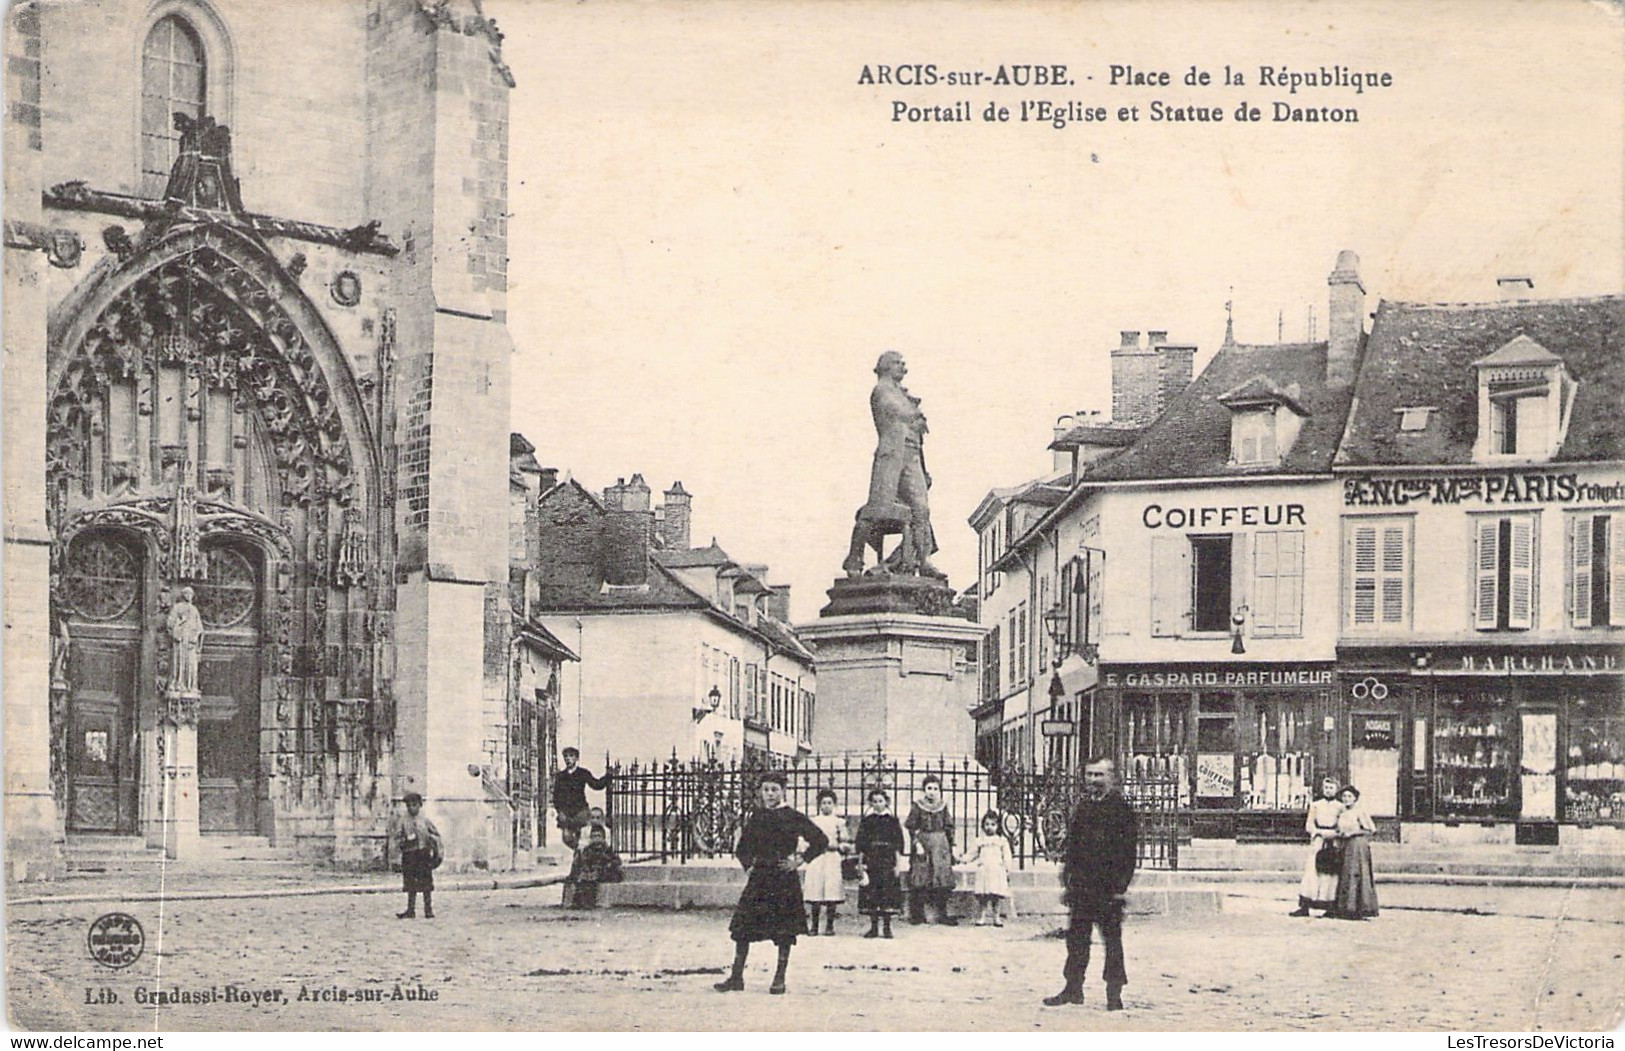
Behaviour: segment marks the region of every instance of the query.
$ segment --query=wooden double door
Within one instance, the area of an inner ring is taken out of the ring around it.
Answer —
[[[161,626],[166,612],[147,600],[158,589],[148,586],[141,546],[118,537],[94,536],[77,541],[68,555],[63,591],[69,607],[68,702],[59,776],[65,779],[66,825],[70,832],[128,835],[140,832],[142,785],[155,789],[163,777],[164,755],[156,745],[161,704],[153,678],[157,648],[170,644]],[[258,617],[260,577],[256,560],[235,548],[207,550],[208,575],[193,586],[205,629],[198,679],[201,696],[197,730],[200,829],[205,833],[258,834],[262,791],[260,754],[261,696]]]

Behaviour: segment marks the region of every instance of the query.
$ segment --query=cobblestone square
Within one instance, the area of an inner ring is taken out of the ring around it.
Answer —
[[[1107,1014],[1096,971],[1084,1007],[1046,1009],[1038,1001],[1057,989],[1064,950],[1049,918],[1018,919],[1002,928],[900,926],[894,941],[862,939],[859,919],[843,915],[837,938],[802,939],[791,962],[788,996],[767,996],[772,947],[756,948],[742,994],[719,996],[710,989],[731,958],[726,912],[564,911],[556,907],[557,888],[441,894],[435,921],[397,921],[398,898],[380,894],[128,904],[28,905],[10,908],[7,948],[9,1018],[17,1028],[92,1030],[906,1030],[1087,1031],[1596,1030],[1617,1027],[1625,1009],[1625,899],[1614,891],[1384,885],[1382,916],[1364,923],[1289,918],[1288,888],[1253,884],[1227,887],[1224,912],[1216,916],[1132,919],[1125,934],[1130,977],[1124,1013]],[[97,915],[121,909],[137,917],[147,934],[145,953],[126,971],[101,968],[86,955],[86,931]]]

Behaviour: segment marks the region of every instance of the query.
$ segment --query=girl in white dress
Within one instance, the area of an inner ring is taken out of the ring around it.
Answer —
[[[997,811],[990,810],[984,814],[981,823],[981,833],[974,842],[967,859],[973,863],[975,876],[974,888],[979,905],[977,925],[986,925],[990,913],[994,926],[1002,926],[1001,904],[1010,898],[1009,870],[1014,863],[1008,841],[1000,830],[1001,820]]]
[[[816,794],[818,812],[810,819],[828,838],[831,847],[804,868],[803,897],[809,909],[809,936],[819,935],[819,913],[822,906],[826,914],[825,935],[835,935],[834,923],[838,906],[844,899],[841,864],[847,838],[846,821],[835,814],[837,798],[835,792],[826,788]]]

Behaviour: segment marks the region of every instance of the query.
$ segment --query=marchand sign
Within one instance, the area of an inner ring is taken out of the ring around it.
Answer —
[[[1513,653],[1462,654],[1458,661],[1441,663],[1430,669],[1433,674],[1532,675],[1551,674],[1605,674],[1618,673],[1625,669],[1619,653],[1572,654],[1560,653],[1519,654]]]
[[[1602,484],[1580,481],[1577,474],[1529,470],[1463,474],[1443,474],[1403,478],[1349,477],[1344,480],[1344,506],[1404,506],[1414,503],[1453,505],[1471,501],[1492,505],[1555,503],[1614,502],[1625,500],[1625,481]]]

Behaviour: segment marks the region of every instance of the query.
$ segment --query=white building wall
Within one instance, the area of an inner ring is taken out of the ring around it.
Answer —
[[[1345,533],[1351,523],[1392,520],[1411,523],[1410,596],[1411,614],[1404,624],[1361,627],[1350,623],[1347,613],[1350,592],[1349,569],[1345,564],[1336,594],[1341,634],[1349,644],[1375,644],[1402,639],[1419,642],[1493,644],[1498,638],[1525,644],[1568,641],[1601,641],[1610,636],[1611,628],[1574,628],[1569,612],[1568,520],[1580,513],[1625,512],[1625,469],[1614,465],[1520,468],[1490,473],[1469,468],[1450,472],[1374,472],[1359,478],[1404,479],[1422,484],[1431,479],[1483,478],[1500,478],[1495,496],[1472,495],[1455,502],[1435,503],[1429,494],[1400,503],[1376,490],[1355,490],[1346,498],[1339,486],[1339,504]],[[1536,520],[1538,555],[1535,589],[1537,615],[1530,630],[1480,630],[1474,626],[1474,522],[1484,515],[1532,514]],[[1516,482],[1517,493],[1530,499],[1507,499],[1508,478],[1549,477],[1552,482]]]
[[[1228,480],[1222,483],[1104,490],[1090,503],[1098,509],[1103,547],[1108,551],[1104,574],[1102,663],[1328,661],[1335,659],[1338,627],[1337,605],[1329,599],[1337,593],[1340,555],[1340,486],[1330,478],[1316,481]],[[1254,581],[1256,534],[1266,529],[1303,530],[1302,633],[1294,637],[1257,637],[1250,622],[1243,633],[1244,654],[1233,654],[1230,633],[1196,633],[1186,625],[1175,635],[1152,634],[1153,537],[1234,534],[1246,538],[1237,548],[1232,606],[1246,602]]]

